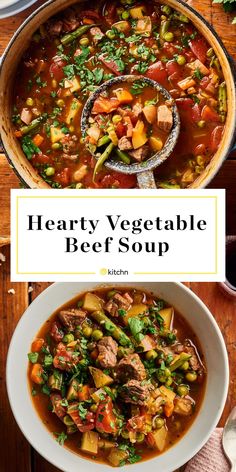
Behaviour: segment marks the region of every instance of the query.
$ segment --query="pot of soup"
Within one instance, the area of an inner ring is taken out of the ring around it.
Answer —
[[[0,118],[2,142],[9,161],[24,184],[31,188],[139,188],[139,177],[128,167],[138,168],[142,174],[154,155],[160,164],[153,170],[152,181],[156,188],[204,188],[216,174],[233,145],[235,130],[235,88],[232,64],[222,43],[208,23],[194,10],[183,2],[172,0],[166,2],[126,0],[109,1],[99,0],[90,7],[88,1],[56,0],[47,2],[31,15],[16,32],[3,56],[0,79],[0,105],[3,112]],[[173,149],[163,160],[157,158],[162,155],[166,140],[174,127],[171,107],[177,109],[180,122],[180,133]],[[88,120],[88,134],[82,131],[81,118],[96,90],[104,84],[104,90]],[[164,100],[161,93],[146,90],[139,76],[153,81],[172,98]],[[133,77],[133,87],[118,84],[109,92],[106,83],[122,76]],[[120,172],[124,163],[127,172]]]

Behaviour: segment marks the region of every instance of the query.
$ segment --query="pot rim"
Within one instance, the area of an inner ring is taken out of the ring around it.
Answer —
[[[183,0],[177,0],[181,5],[188,10],[202,22],[210,31],[215,38],[223,52],[227,60],[234,82],[234,90],[236,96],[236,62],[228,52],[222,40],[211,24],[196,10],[190,5]],[[55,2],[55,0],[49,0],[40,6],[28,16],[14,33],[3,54],[0,58],[0,76],[4,64],[7,59],[8,53],[20,33],[31,20],[47,7]],[[227,149],[222,152],[222,158],[218,160],[217,164],[211,173],[207,176],[203,178],[203,182],[200,182],[200,185],[195,186],[196,179],[191,188],[205,188],[213,179],[218,172],[223,163],[227,158],[236,140],[236,111],[234,115],[234,131],[229,142]],[[27,188],[32,188],[21,175],[16,168],[14,163],[7,151],[3,141],[1,138],[0,141],[9,164],[14,168],[14,171],[22,184]],[[236,101],[233,107],[236,109]]]

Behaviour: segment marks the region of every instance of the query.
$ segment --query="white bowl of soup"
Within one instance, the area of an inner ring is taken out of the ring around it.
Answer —
[[[155,467],[170,472],[183,465],[203,446],[218,423],[226,400],[229,378],[227,353],[222,335],[212,315],[200,299],[181,283],[161,283],[111,284],[104,286],[81,282],[75,283],[57,283],[50,286],[31,304],[22,317],[15,331],[9,349],[7,364],[7,388],[12,411],[21,430],[33,447],[52,464],[66,472],[76,472],[80,467],[84,471],[96,472],[118,466],[140,471],[145,467],[149,472]]]

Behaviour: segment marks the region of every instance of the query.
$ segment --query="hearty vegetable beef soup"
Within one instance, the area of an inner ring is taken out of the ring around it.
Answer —
[[[204,392],[206,372],[195,334],[183,318],[167,303],[149,293],[133,289],[110,289],[110,288],[86,293],[57,311],[44,325],[33,342],[29,355],[29,380],[34,404],[42,420],[58,442],[84,457],[114,466],[119,466],[151,458],[163,452],[176,442],[185,434],[199,411]]]
[[[157,186],[161,188],[184,188],[190,186],[203,171],[218,148],[222,136],[227,110],[226,88],[220,64],[214,51],[186,16],[155,0],[149,2],[133,0],[101,1],[93,3],[93,10],[89,10],[90,2],[79,3],[46,22],[32,38],[30,46],[19,64],[15,85],[14,105],[12,118],[15,125],[15,133],[26,156],[48,184],[55,188],[65,187],[78,188],[133,188],[137,186],[136,176],[111,172],[103,166],[94,179],[95,159],[87,148],[79,126],[83,107],[90,94],[105,81],[119,75],[135,74],[154,79],[168,90],[178,106],[181,119],[181,132],[175,151],[156,171]],[[119,113],[110,117],[107,109],[101,108],[94,119],[99,122],[109,117],[110,139],[110,149],[118,141],[121,152],[126,152],[131,132],[141,137],[133,147],[134,153],[130,160],[143,158],[147,144],[156,151],[163,145],[163,132],[148,125],[146,104],[140,88],[130,90],[132,98],[124,110],[123,94],[116,97],[120,107]],[[169,113],[162,113],[163,126],[169,128]],[[98,134],[93,136],[96,145],[100,138]],[[117,158],[122,159],[121,153]]]

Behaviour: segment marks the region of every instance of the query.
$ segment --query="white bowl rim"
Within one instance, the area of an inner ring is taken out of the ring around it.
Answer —
[[[213,420],[208,428],[209,429],[193,449],[184,456],[184,460],[172,461],[172,467],[165,470],[165,472],[171,472],[189,461],[195,455],[196,455],[208,440],[217,425],[223,411],[227,397],[229,382],[229,372],[228,355],[223,336],[217,323],[210,311],[200,298],[186,286],[179,282],[169,282],[143,283],[139,282],[127,283],[107,283],[103,284],[91,283],[92,288],[87,290],[93,290],[104,286],[129,287],[143,287],[147,284],[154,288],[154,285],[174,285],[180,288],[187,294],[195,300],[195,301],[204,312],[206,316],[212,325],[217,336],[223,355],[224,372],[225,382],[221,384],[222,390],[221,402]],[[10,342],[7,358],[6,369],[6,379],[7,391],[10,404],[14,417],[20,429],[30,444],[39,454],[56,467],[61,467],[60,463],[54,458],[42,450],[35,439],[31,435],[32,431],[26,431],[24,425],[24,420],[19,412],[15,407],[14,394],[11,383],[11,365],[13,360],[12,356],[14,351],[19,332],[23,327],[27,319],[31,316],[31,312],[34,311],[34,307],[44,298],[57,287],[65,285],[76,285],[77,282],[67,283],[59,282],[51,285],[38,295],[32,303],[27,308],[21,317],[16,327]],[[133,470],[141,472],[143,471],[144,464],[151,464],[155,467],[155,461],[162,457],[181,443],[188,434],[189,429],[186,434],[176,444],[160,455],[146,461],[123,467],[123,470]],[[66,448],[61,448],[65,451],[69,451],[70,456],[73,455],[78,458],[78,468],[81,461],[90,465],[92,471],[92,465],[95,465],[94,470],[102,472],[104,469],[111,470],[111,467],[101,463],[92,462],[70,451]],[[90,283],[78,282],[82,288]],[[63,472],[71,472],[70,468],[62,468]],[[86,289],[81,288],[77,293],[83,293]],[[190,428],[191,430],[198,417],[200,416],[200,412]],[[47,430],[40,419],[41,424],[46,432]],[[33,407],[36,419],[37,413]],[[39,332],[40,326],[35,333]],[[48,438],[52,437],[49,432]],[[48,318],[49,317],[45,317],[45,322]],[[69,302],[73,297],[67,300]],[[57,443],[53,438],[55,445]]]

